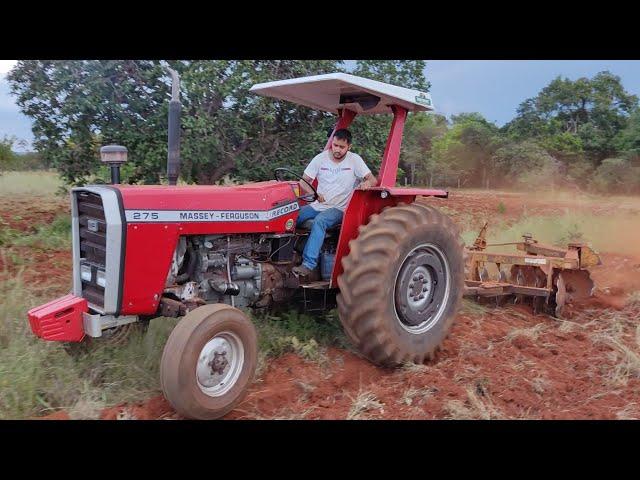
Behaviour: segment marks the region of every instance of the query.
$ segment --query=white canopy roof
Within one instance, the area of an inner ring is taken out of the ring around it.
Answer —
[[[338,113],[338,109],[346,108],[360,114],[370,114],[391,113],[390,105],[396,104],[410,111],[430,111],[434,110],[431,100],[430,94],[416,90],[396,86],[344,73],[333,73],[264,83],[254,85],[250,91],[260,95],[290,101],[294,103],[329,112]]]

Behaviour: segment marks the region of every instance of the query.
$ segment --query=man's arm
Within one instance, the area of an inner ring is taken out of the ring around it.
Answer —
[[[361,157],[356,156],[355,168],[355,172],[356,176],[363,179],[358,186],[359,189],[366,190],[372,187],[377,185],[377,180],[365,163]]]
[[[312,183],[313,179],[304,173],[302,178],[307,181],[306,182],[302,181],[299,181],[300,189],[306,193],[304,194],[308,194],[312,195],[313,193],[312,187],[308,186]],[[318,194],[318,200],[321,204],[325,201],[324,197],[322,195]],[[306,183],[308,181],[309,185]]]
[[[372,173],[368,173],[360,184],[359,187],[360,189],[365,190],[369,189],[369,188],[377,185],[377,179]]]
[[[312,160],[307,167],[303,173],[303,178],[306,182],[300,180],[299,183],[301,189],[305,194],[309,194],[313,195],[313,190],[310,186],[312,182],[317,176],[319,171],[321,159],[321,154],[317,154]],[[318,195],[318,201],[322,203],[326,200],[320,195]]]

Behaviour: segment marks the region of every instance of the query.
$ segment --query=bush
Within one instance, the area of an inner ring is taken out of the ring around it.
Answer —
[[[590,187],[597,191],[604,192],[629,194],[640,192],[640,167],[633,166],[628,160],[619,158],[610,158],[604,160],[596,170],[590,183]]]
[[[41,155],[35,152],[18,153],[13,151],[13,147],[15,142],[15,138],[6,136],[0,140],[0,173],[4,171],[14,171],[37,170],[47,169],[49,167],[43,159]]]
[[[555,186],[558,182],[562,164],[537,143],[532,141],[524,141],[515,143],[510,143],[497,150],[494,158],[496,166],[506,179],[512,179],[517,186],[535,185],[538,189]]]

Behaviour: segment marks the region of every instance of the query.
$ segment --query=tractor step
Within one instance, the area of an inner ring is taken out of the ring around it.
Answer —
[[[329,286],[330,282],[328,281],[315,281],[305,284],[301,284],[300,287],[305,289],[309,289],[324,290],[329,289]]]
[[[314,281],[309,283],[299,285],[302,289],[302,300],[304,312],[312,313],[314,312],[318,313],[325,312],[330,309],[335,307],[333,291],[330,287],[330,281]]]

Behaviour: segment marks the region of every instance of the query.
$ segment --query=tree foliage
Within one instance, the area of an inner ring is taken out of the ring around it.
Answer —
[[[461,185],[477,187],[528,187],[543,188],[559,186],[570,186],[620,192],[640,192],[640,180],[635,169],[640,166],[640,116],[637,97],[628,93],[621,84],[620,78],[608,72],[600,72],[592,78],[582,78],[574,81],[559,77],[550,82],[538,95],[521,103],[513,120],[501,128],[483,118],[480,113],[466,113],[452,116],[448,126],[422,143],[417,139],[423,134],[420,129],[409,129],[405,157],[422,166],[422,172],[417,175],[418,180],[427,183],[424,178],[436,176],[441,186]]]
[[[620,77],[614,75],[607,71],[603,71],[590,78],[580,78],[574,81],[566,78],[557,77],[535,97],[524,101],[518,109],[516,118],[506,126],[506,131],[515,139],[537,138],[548,145],[560,157],[582,155],[595,166],[616,151],[614,140],[617,134],[628,125],[630,113],[639,105],[637,96],[629,94],[622,85]]]
[[[7,77],[21,110],[33,120],[34,143],[42,163],[56,167],[69,184],[83,184],[106,169],[99,163],[99,146],[114,142],[128,147],[130,160],[123,168],[122,177],[126,183],[160,183],[165,175],[167,152],[167,114],[171,82],[165,67],[170,66],[181,74],[181,179],[187,182],[213,184],[228,176],[244,182],[271,178],[273,168],[285,166],[301,172],[310,159],[324,147],[328,132],[334,124],[336,116],[283,101],[278,101],[247,93],[254,83],[348,70],[343,62],[320,60],[276,60],[160,61],[156,60],[44,61],[20,61]],[[571,79],[556,77],[534,97],[522,101],[513,120],[500,129],[478,113],[463,113],[447,119],[439,114],[410,114],[406,123],[398,180],[434,186],[505,187],[535,184],[537,188],[568,184],[594,189],[627,192],[640,191],[640,110],[637,97],[626,92],[618,76],[606,71],[589,78]],[[428,66],[424,61],[378,60],[357,60],[350,68],[350,73],[396,85],[429,91]],[[362,156],[374,172],[378,172],[392,116],[358,116],[351,127],[354,137],[353,150]],[[6,144],[0,144],[0,159],[7,157]]]
[[[103,168],[99,161],[99,146],[111,143],[125,145],[129,151],[129,162],[123,167],[122,178],[128,183],[159,183],[164,175],[167,155],[167,113],[171,81],[164,66],[174,67],[181,75],[181,178],[187,182],[214,183],[229,175],[240,180],[258,180],[271,178],[273,168],[285,166],[301,171],[311,158],[325,146],[327,132],[335,121],[335,116],[290,103],[276,101],[247,93],[249,88],[256,83],[345,70],[341,61],[255,60],[187,61],[126,60],[122,61],[29,61],[19,61],[7,77],[22,112],[33,120],[34,147],[54,166],[69,184],[83,184]],[[429,89],[424,74],[424,61],[377,61],[359,60],[355,66],[356,73],[400,85]],[[374,169],[378,169],[385,142],[389,118],[358,118],[354,124],[354,148]]]

